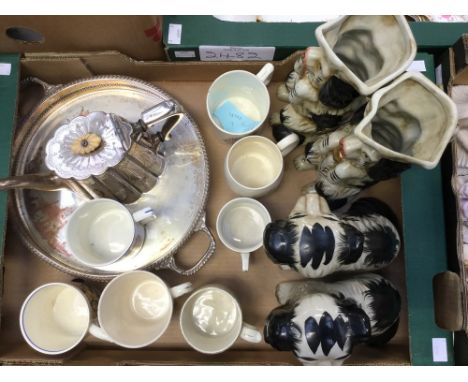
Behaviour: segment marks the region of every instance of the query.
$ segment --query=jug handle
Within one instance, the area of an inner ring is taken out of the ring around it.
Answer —
[[[191,275],[195,273],[202,267],[203,267],[213,254],[214,254],[216,246],[214,238],[212,234],[206,225],[205,216],[203,216],[200,220],[197,227],[195,228],[194,232],[201,232],[205,233],[208,237],[210,242],[207,249],[203,255],[194,266],[188,269],[184,269],[177,265],[173,256],[169,257],[168,259],[161,263],[157,264],[154,270],[169,269],[175,272],[186,276]]]
[[[183,107],[180,104],[173,100],[166,100],[144,111],[141,115],[140,121],[139,121],[141,129],[151,135],[155,136],[159,139],[159,143],[163,142],[170,137],[170,134],[174,128],[178,125],[185,115]]]

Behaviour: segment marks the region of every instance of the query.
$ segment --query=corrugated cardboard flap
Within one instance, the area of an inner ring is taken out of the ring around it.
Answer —
[[[36,76],[49,83],[54,84],[69,82],[77,78],[82,78],[97,75],[109,75],[114,74],[125,75],[142,79],[148,81],[212,81],[226,71],[238,69],[240,64],[236,62],[183,62],[143,61],[135,60],[117,51],[103,51],[101,52],[78,52],[62,54],[52,52],[46,53],[27,53],[21,61],[23,77]],[[297,52],[284,60],[275,62],[275,70],[273,81],[285,79],[292,69],[295,61],[302,52]],[[255,73],[259,71],[266,62],[245,62],[241,64],[244,69]]]
[[[453,84],[458,85],[466,85],[468,82],[468,34],[463,34],[457,42],[453,45],[454,55],[455,61],[454,59],[455,70],[453,80]]]
[[[435,317],[437,325],[443,329],[453,331],[457,331],[462,329],[464,325],[463,313],[462,282],[457,274],[453,272],[447,271],[436,275],[433,280],[433,288],[435,304]]]

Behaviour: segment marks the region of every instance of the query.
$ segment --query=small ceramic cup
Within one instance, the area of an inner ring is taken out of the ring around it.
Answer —
[[[209,88],[206,100],[207,111],[210,119],[222,139],[230,143],[240,138],[253,133],[260,129],[269,114],[270,104],[270,97],[266,86],[270,83],[274,68],[274,66],[268,62],[256,75],[243,70],[236,70],[227,72],[218,77]]]
[[[79,345],[88,333],[102,340],[128,348],[138,348],[146,346],[157,340],[167,330],[173,311],[173,299],[192,291],[192,283],[186,283],[170,288],[156,275],[145,271],[133,271],[121,275],[111,281],[104,290],[99,299],[97,310],[99,326],[92,322],[95,312],[92,302],[95,298],[89,290],[65,283],[51,283],[40,286],[27,297],[22,306],[20,314],[20,326],[23,337],[30,346],[37,351],[45,354],[56,355],[67,352]]]
[[[183,336],[189,345],[196,350],[202,353],[209,354],[215,354],[220,353],[230,348],[239,337],[251,343],[258,343],[262,341],[262,334],[254,327],[243,322],[243,317],[241,309],[238,302],[234,296],[224,288],[212,285],[214,286],[206,286],[196,291],[187,299],[182,308],[180,316],[180,326]]]
[[[102,267],[113,263],[128,255],[135,254],[142,248],[145,238],[144,220],[154,216],[153,210],[148,207],[137,211],[132,214],[124,205],[114,200],[102,198],[88,201],[78,207],[70,217],[65,230],[66,242],[73,256],[80,262],[91,267]]]
[[[298,138],[297,134],[291,134],[276,144],[267,138],[260,136],[251,136],[245,137],[234,143],[227,154],[224,167],[225,177],[229,186],[232,191],[241,196],[250,197],[260,197],[265,195],[276,189],[279,185],[282,178],[284,167],[283,156],[287,155],[290,151],[291,146],[296,146]]]
[[[263,244],[263,233],[267,224],[271,222],[271,218],[267,209],[259,202],[250,198],[242,197],[231,200],[223,206],[218,215],[216,223],[216,227],[218,235],[223,244],[231,250],[240,254],[242,261],[242,270],[248,272],[250,253],[260,248]]]
[[[120,275],[112,280],[105,288],[100,297],[97,312],[99,326],[93,324],[89,333],[105,341],[111,342],[126,348],[140,348],[149,345],[157,340],[166,330],[169,325],[173,312],[173,300],[193,290],[190,282],[185,283],[169,288],[164,281],[154,274],[146,271],[131,271]]]

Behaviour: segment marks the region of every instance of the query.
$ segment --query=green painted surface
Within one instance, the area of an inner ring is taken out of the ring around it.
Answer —
[[[447,256],[441,169],[440,165],[432,170],[427,170],[414,166],[409,170],[403,173],[401,177],[404,247],[405,252],[410,344],[411,361],[413,365],[454,365],[454,359],[452,333],[441,329],[435,323],[432,281],[434,275],[447,270]],[[447,343],[448,362],[433,362],[432,338],[444,338]],[[416,59],[424,59],[426,66],[426,76],[434,81],[434,64],[432,55],[419,53]]]
[[[19,76],[19,54],[0,54],[0,64],[11,64],[11,75],[0,75],[0,178],[7,177],[9,174],[11,154],[11,148],[15,122],[17,99]],[[1,297],[3,293],[3,263],[4,243],[6,227],[7,213],[7,192],[0,190],[0,319],[1,317]]]
[[[198,58],[198,46],[203,45],[240,46],[269,46],[276,47],[274,59],[278,60],[283,59],[297,50],[301,50],[309,46],[316,46],[315,29],[322,23],[249,23],[227,22],[219,20],[211,16],[165,16],[163,39],[170,58],[175,59],[174,50],[195,50],[197,60]],[[412,30],[420,51],[428,52],[442,50],[455,43],[462,33],[468,33],[468,23],[444,23],[410,22],[410,26]],[[167,43],[168,33],[168,25],[172,24],[182,24],[182,33],[181,44],[173,45]],[[192,61],[195,58],[187,58]]]

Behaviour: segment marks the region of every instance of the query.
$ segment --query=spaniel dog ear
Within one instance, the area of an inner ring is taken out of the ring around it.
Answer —
[[[295,311],[296,306],[292,304],[286,304],[275,309],[270,313],[266,320],[264,328],[264,338],[266,342],[278,350],[283,351],[295,351],[297,350],[296,346],[302,337],[301,329],[294,323]]]
[[[294,267],[296,263],[294,253],[294,244],[298,241],[297,232],[297,226],[288,220],[278,220],[268,224],[265,229],[263,238],[264,246],[267,254],[274,263],[287,265]]]

